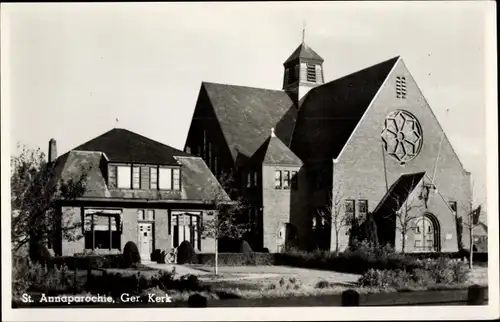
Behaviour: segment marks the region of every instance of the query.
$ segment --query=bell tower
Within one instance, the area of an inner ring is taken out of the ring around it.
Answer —
[[[315,51],[305,44],[304,39],[304,31],[303,29],[302,42],[299,46],[284,63],[284,69],[283,90],[287,91],[296,102],[300,101],[309,90],[324,83],[323,66],[323,60]]]

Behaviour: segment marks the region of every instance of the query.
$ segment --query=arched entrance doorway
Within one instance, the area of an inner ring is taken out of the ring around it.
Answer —
[[[421,252],[440,252],[440,230],[439,223],[436,217],[433,214],[427,213],[417,220],[414,230],[415,250]]]

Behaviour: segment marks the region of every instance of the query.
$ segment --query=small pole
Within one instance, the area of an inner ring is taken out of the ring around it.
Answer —
[[[475,285],[470,286],[468,290],[468,295],[467,304],[470,305],[484,305],[485,299],[484,301],[485,293],[485,288],[480,286],[481,285],[473,284]]]
[[[342,294],[342,306],[359,306],[359,294],[357,291],[351,289],[344,291]]]

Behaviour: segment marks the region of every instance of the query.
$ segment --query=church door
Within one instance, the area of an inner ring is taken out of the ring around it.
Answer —
[[[415,228],[415,250],[422,252],[432,252],[437,251],[436,227],[432,221],[428,216],[425,216],[417,221]]]

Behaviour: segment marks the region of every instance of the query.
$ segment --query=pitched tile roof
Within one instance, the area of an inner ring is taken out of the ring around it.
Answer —
[[[182,199],[191,200],[213,200],[216,198],[220,198],[229,201],[229,197],[213,174],[202,159],[198,157],[190,157],[180,156],[175,158],[182,166]]]
[[[308,59],[317,60],[323,62],[324,60],[312,49],[304,43],[301,43],[297,48],[285,62],[284,64],[286,64],[289,62],[300,59]]]
[[[101,168],[105,160],[105,158],[102,152],[90,151],[77,151],[73,150],[61,156],[56,160],[55,169],[56,172],[54,177],[58,183],[60,180],[67,182],[70,180],[78,180],[84,170],[86,173],[85,181],[86,189],[84,197],[111,197],[110,193],[107,187],[105,179]]]
[[[173,156],[190,156],[190,154],[184,152],[169,146],[153,140],[128,130],[115,128],[75,148],[74,150],[87,151],[95,151],[104,152],[110,161],[119,162],[142,163],[166,165],[174,165],[178,164]]]
[[[400,57],[396,57],[322,85],[310,90],[301,105],[291,145],[293,151],[303,160],[312,155],[316,158],[336,158],[344,146],[377,92]]]
[[[289,142],[291,138],[297,113],[297,109],[292,100],[285,91],[230,85],[203,82],[202,86],[206,91],[234,160],[241,154],[246,157],[251,157],[267,138],[272,127],[276,128],[276,134],[285,142]]]
[[[278,137],[271,135],[254,154],[250,159],[248,163],[255,164],[269,164],[290,165],[294,165],[301,166],[303,163]]]
[[[420,182],[424,176],[425,172],[417,172],[419,173],[414,173],[402,175],[393,184],[381,200],[373,212],[375,216],[381,215],[385,216],[395,211],[399,210],[399,208],[408,198],[415,188]]]

